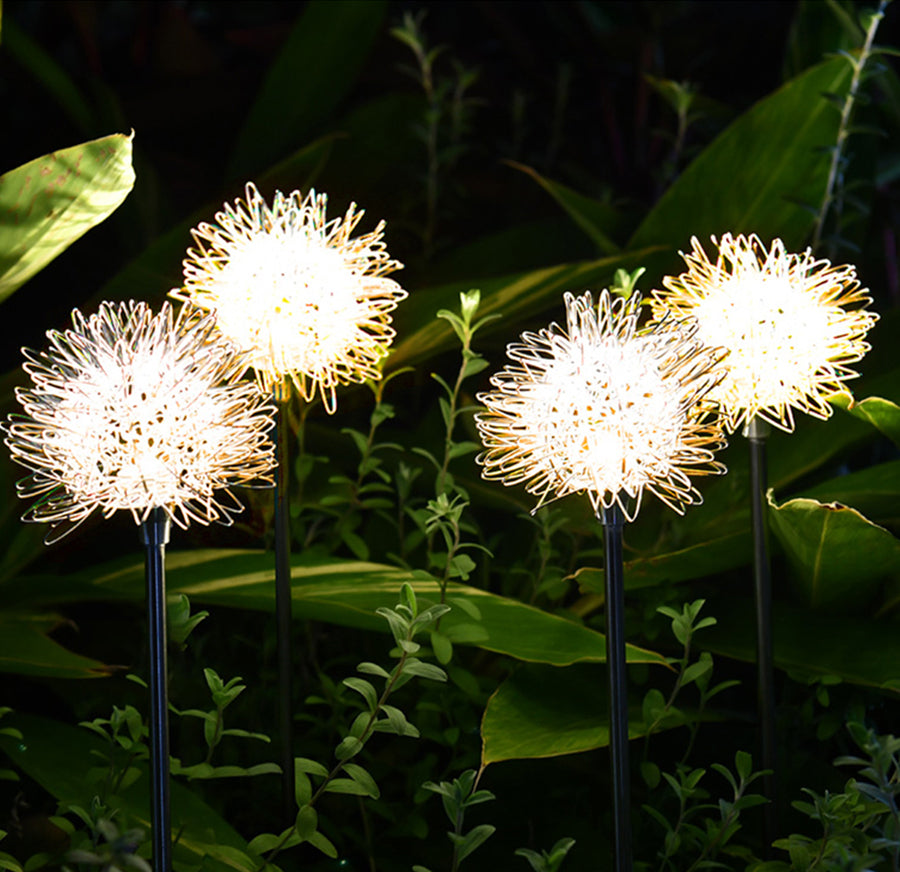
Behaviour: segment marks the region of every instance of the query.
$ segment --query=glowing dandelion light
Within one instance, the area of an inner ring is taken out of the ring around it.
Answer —
[[[487,409],[475,417],[486,450],[479,456],[485,478],[496,478],[508,485],[524,484],[527,491],[540,497],[536,507],[571,493],[586,492],[596,513],[617,504],[630,521],[637,515],[645,489],[678,512],[701,498],[690,476],[723,472],[723,467],[713,459],[713,452],[723,446],[722,431],[701,401],[725,374],[718,365],[724,352],[703,346],[695,336],[696,329],[673,323],[642,333],[638,328],[639,295],[615,300],[604,290],[595,308],[590,292],[578,298],[566,293],[567,330],[555,324],[537,333],[526,333],[507,349],[513,363],[490,379],[495,389],[477,397]]]
[[[287,196],[278,191],[270,207],[252,183],[246,186],[245,199],[225,204],[212,223],[202,223],[192,231],[195,244],[184,261],[184,285],[170,294],[206,310],[216,311],[222,331],[245,351],[262,389],[270,391],[289,379],[308,402],[319,394],[327,411],[336,411],[335,386],[380,378],[379,362],[384,358],[395,333],[390,325],[390,313],[408,294],[387,275],[403,266],[389,257],[383,239],[384,221],[369,233],[351,236],[365,213],[352,204],[343,217],[326,219],[327,195],[310,191],[305,198],[297,190]]]
[[[48,331],[49,349],[38,353],[24,349],[31,388],[16,390],[25,415],[9,416],[6,441],[14,460],[33,471],[18,487],[22,498],[38,498],[24,519],[51,524],[49,541],[60,538],[99,509],[105,518],[120,510],[129,511],[140,526],[145,548],[150,667],[150,778],[153,867],[159,872],[169,872],[171,865],[166,634],[165,550],[171,520],[185,528],[190,523],[231,522],[231,516],[242,509],[228,489],[234,485],[264,482],[275,461],[269,436],[274,408],[254,385],[240,380],[246,366],[236,348],[218,333],[213,316],[185,306],[176,316],[167,302],[155,316],[145,304],[133,301],[119,304],[103,303],[96,314],[86,317],[75,309],[68,331]]]
[[[845,389],[844,382],[858,375],[848,365],[860,360],[869,348],[864,338],[879,316],[865,309],[872,302],[867,290],[861,288],[854,266],[832,266],[828,260],[817,259],[809,249],[799,254],[789,253],[778,238],[767,249],[758,237],[726,234],[717,242],[718,256],[712,261],[696,238],[692,239],[692,253],[682,255],[689,269],[678,276],[663,279],[666,290],[652,293],[653,317],[693,317],[699,324],[699,337],[708,344],[728,348],[728,375],[709,397],[720,404],[727,430],[732,431],[756,417],[789,432],[794,429],[794,409],[824,419],[833,413],[826,397]]]
[[[590,292],[578,297],[566,293],[566,330],[555,324],[536,333],[526,333],[507,350],[513,362],[490,379],[494,390],[478,395],[486,410],[475,416],[485,450],[479,457],[484,477],[524,487],[538,498],[537,506],[572,493],[586,493],[604,528],[606,607],[606,647],[609,676],[610,737],[615,865],[617,872],[631,871],[630,802],[622,541],[623,517],[635,518],[645,489],[679,513],[702,499],[691,477],[724,472],[724,467],[713,459],[713,452],[725,444],[717,417],[704,400],[725,374],[720,365],[725,351],[704,346],[696,336],[696,328],[671,319],[648,330],[639,329],[640,294],[613,300],[608,291],[602,291],[595,308]]]
[[[185,308],[176,316],[167,302],[156,316],[144,303],[105,303],[89,318],[74,310],[71,330],[48,332],[49,350],[38,352],[23,350],[32,387],[16,390],[24,415],[9,416],[6,441],[14,460],[33,471],[19,486],[20,497],[37,500],[24,519],[51,524],[50,542],[61,537],[98,510],[105,518],[122,509],[131,512],[137,524],[146,520],[153,508],[160,507],[177,524],[227,522],[242,508],[228,488],[262,479],[274,465],[273,446],[268,437],[274,410],[254,385],[239,381],[244,367],[236,348],[221,337],[211,316]]]
[[[709,397],[720,406],[726,428],[732,432],[744,423],[750,446],[751,499],[757,634],[757,654],[762,766],[771,773],[765,777],[764,790],[770,801],[765,810],[765,844],[775,839],[775,707],[771,577],[767,543],[767,478],[765,450],[769,424],[791,433],[795,410],[826,420],[833,413],[827,397],[845,389],[845,382],[858,374],[850,367],[870,349],[864,338],[879,316],[866,310],[872,299],[861,286],[853,265],[833,266],[827,260],[817,259],[809,248],[802,253],[789,253],[779,238],[768,249],[758,237],[726,234],[711,243],[719,250],[713,261],[695,237],[691,253],[683,255],[688,271],[663,280],[665,291],[655,291],[651,299],[655,318],[692,316],[698,322],[700,339],[729,349],[728,375]]]

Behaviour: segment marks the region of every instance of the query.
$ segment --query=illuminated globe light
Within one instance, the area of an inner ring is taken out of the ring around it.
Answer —
[[[867,290],[862,288],[852,265],[833,267],[829,261],[815,258],[809,248],[801,254],[786,253],[783,241],[775,239],[768,251],[756,235],[733,237],[727,233],[717,242],[718,258],[711,262],[696,237],[692,239],[692,253],[682,255],[689,269],[683,274],[662,280],[667,291],[654,291],[651,302],[655,320],[674,313],[677,318],[696,317],[702,341],[729,349],[727,377],[709,396],[720,405],[727,430],[733,431],[756,416],[789,433],[794,428],[793,409],[824,419],[833,413],[827,397],[846,389],[844,382],[859,375],[847,365],[859,361],[870,348],[864,338],[879,316],[864,309],[872,302]]]
[[[704,346],[695,338],[696,327],[670,321],[642,333],[638,328],[640,297],[636,292],[627,301],[602,291],[595,308],[590,292],[578,297],[566,293],[567,330],[553,324],[537,333],[526,332],[506,350],[513,362],[490,379],[495,390],[477,396],[486,409],[475,416],[485,450],[478,459],[486,479],[499,479],[506,485],[523,484],[528,492],[540,497],[535,510],[547,502],[577,492],[587,492],[596,514],[617,504],[630,521],[637,515],[644,490],[650,491],[677,512],[702,499],[690,476],[724,472],[724,467],[713,459],[713,452],[725,445],[719,422],[702,400],[725,374],[720,364],[725,351]]]
[[[268,437],[274,409],[254,384],[240,380],[247,365],[234,345],[223,338],[212,316],[184,306],[176,316],[167,302],[156,316],[143,302],[103,303],[97,313],[87,318],[77,309],[72,312],[72,329],[47,332],[51,348],[37,353],[23,348],[32,387],[15,391],[25,414],[9,416],[6,441],[14,460],[32,470],[32,475],[18,483],[20,497],[38,500],[22,519],[52,524],[48,543],[61,538],[98,509],[105,518],[120,510],[129,510],[138,524],[146,520],[153,508],[160,508],[183,529],[191,522],[229,524],[242,507],[228,489],[234,485],[269,482],[265,475],[274,467],[273,446]]]
[[[326,219],[327,196],[311,190],[304,199],[298,190],[287,196],[278,191],[270,208],[252,182],[245,187],[245,199],[226,204],[215,216],[215,224],[203,223],[191,231],[195,244],[184,261],[184,285],[170,295],[208,311],[216,311],[221,330],[244,351],[262,389],[269,393],[290,379],[307,402],[319,394],[328,413],[336,410],[335,386],[381,378],[379,363],[385,357],[394,335],[389,314],[408,293],[385,275],[403,266],[389,257],[383,239],[384,221],[373,232],[350,238],[364,214],[352,203],[343,218]]]

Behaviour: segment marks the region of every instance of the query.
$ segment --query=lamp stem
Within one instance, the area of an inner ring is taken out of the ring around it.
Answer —
[[[282,814],[284,827],[293,825],[296,817],[293,741],[292,670],[292,613],[289,499],[289,461],[288,450],[287,393],[282,387],[275,392],[277,408],[276,425],[276,448],[277,454],[274,525],[275,529],[275,576],[279,709],[280,752],[282,773]]]
[[[771,859],[771,846],[776,837],[775,718],[775,697],[774,686],[771,571],[768,548],[767,511],[767,471],[766,448],[769,426],[758,418],[752,418],[747,428],[750,450],[752,529],[753,534],[757,640],[758,694],[762,768],[771,771],[764,777],[763,788],[768,802],[764,808],[764,859]]]
[[[171,835],[169,781],[169,745],[167,679],[167,629],[166,624],[165,547],[169,540],[170,522],[164,508],[154,507],[141,526],[141,537],[145,550],[145,566],[149,631],[150,685],[151,706],[149,728],[150,748],[152,852],[154,872],[168,872],[171,868]]]
[[[602,509],[601,515],[604,531],[606,608],[607,621],[606,650],[609,673],[610,708],[610,748],[613,790],[615,872],[632,872],[628,730],[628,707],[626,677],[626,655],[624,631],[624,578],[622,545],[624,517],[618,505]]]

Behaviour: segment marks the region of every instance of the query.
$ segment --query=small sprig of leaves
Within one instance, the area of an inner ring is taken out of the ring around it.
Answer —
[[[539,854],[532,850],[524,848],[517,849],[514,855],[523,857],[527,860],[535,872],[558,872],[562,864],[569,852],[575,844],[575,840],[571,838],[562,838],[555,843],[549,852],[543,851]]]
[[[424,783],[423,788],[441,796],[445,812],[453,828],[446,833],[453,846],[449,872],[457,872],[459,865],[489,838],[497,829],[492,825],[486,824],[477,825],[466,833],[464,829],[466,811],[472,806],[496,799],[490,791],[477,789],[478,777],[476,770],[472,769],[464,772],[457,778],[450,781]],[[413,872],[431,872],[425,866],[413,865]]]
[[[725,779],[731,789],[731,798],[719,798],[717,802],[708,802],[709,793],[700,785],[707,771],[678,765],[674,774],[666,772],[663,777],[677,801],[678,809],[674,824],[656,808],[645,805],[644,810],[661,825],[665,832],[663,847],[657,854],[659,861],[658,872],[690,872],[715,865],[716,858],[723,854],[740,854],[746,858],[750,855],[746,849],[730,845],[731,840],[740,828],[740,815],[744,810],[768,802],[764,796],[748,793],[748,787],[766,773],[761,771],[753,772],[751,754],[739,750],[735,757],[735,772],[720,764],[712,764],[711,768]]]
[[[426,151],[425,191],[426,215],[421,231],[424,257],[428,259],[434,251],[439,213],[438,207],[442,178],[456,163],[464,147],[463,138],[470,128],[471,111],[477,103],[466,94],[478,79],[478,70],[467,68],[454,58],[453,64],[454,74],[452,78],[435,74],[435,62],[445,50],[444,46],[429,47],[424,28],[424,10],[416,14],[405,12],[401,25],[391,29],[391,35],[412,50],[416,63],[415,67],[401,66],[401,70],[411,76],[421,87],[427,102],[422,123],[416,126],[415,131],[424,144]],[[443,134],[445,125],[449,130]]]
[[[360,456],[355,478],[345,475],[335,475],[329,478],[329,484],[336,487],[337,491],[324,497],[321,501],[322,507],[337,508],[334,532],[337,537],[359,560],[370,559],[370,549],[364,538],[357,532],[366,511],[387,513],[394,509],[394,490],[390,473],[385,469],[381,454],[386,451],[402,451],[402,446],[396,443],[375,441],[380,426],[395,417],[394,405],[384,401],[384,389],[395,377],[412,370],[408,367],[395,371],[382,379],[366,383],[374,395],[375,404],[369,419],[369,428],[365,433],[352,428],[343,428],[341,432],[351,438]],[[384,514],[390,524],[395,522],[393,515]]]
[[[677,668],[677,676],[667,699],[658,688],[651,688],[644,696],[642,710],[646,736],[641,772],[649,788],[655,788],[660,782],[660,771],[657,765],[647,759],[650,737],[661,730],[683,725],[687,725],[690,731],[689,740],[679,765],[684,764],[691,752],[699,729],[701,715],[709,701],[715,696],[738,682],[733,680],[721,682],[711,686],[713,667],[713,657],[707,652],[702,652],[696,660],[692,660],[692,643],[695,632],[716,624],[716,619],[709,616],[699,617],[706,600],[699,599],[689,603],[684,603],[680,612],[668,606],[658,607],[657,612],[671,619],[671,630],[676,639],[684,648],[680,658],[670,659],[669,663]],[[691,716],[676,706],[676,702],[683,690],[693,683],[699,693],[698,710]]]
[[[225,736],[249,739],[270,743],[270,739],[267,735],[234,728],[226,728],[224,716],[226,710],[247,687],[238,676],[225,683],[214,669],[205,668],[204,675],[214,705],[210,710],[193,709],[179,710],[170,705],[170,711],[181,717],[203,720],[203,731],[207,752],[203,761],[186,767],[176,758],[171,758],[171,775],[195,779],[209,779],[240,776],[253,776],[280,772],[279,767],[273,763],[262,763],[246,768],[232,765],[224,766],[212,766],[213,754]]]
[[[373,662],[362,662],[356,667],[359,674],[383,680],[383,688],[380,692],[368,678],[353,676],[344,679],[343,684],[360,695],[362,708],[335,749],[336,762],[329,768],[317,761],[306,758],[296,758],[295,795],[299,809],[293,826],[278,834],[267,833],[257,836],[250,844],[250,851],[268,855],[259,872],[280,852],[306,841],[333,859],[338,856],[336,848],[319,829],[317,803],[324,793],[346,794],[377,799],[381,793],[371,773],[354,761],[374,734],[380,732],[415,738],[419,736],[418,730],[408,720],[402,710],[387,702],[393,693],[415,677],[444,682],[448,677],[441,668],[422,659],[423,648],[414,638],[433,629],[439,619],[450,610],[449,604],[434,604],[421,610],[413,587],[407,583],[402,586],[399,603],[393,608],[380,607],[376,612],[387,621],[397,647],[390,654],[398,660],[390,671]]]

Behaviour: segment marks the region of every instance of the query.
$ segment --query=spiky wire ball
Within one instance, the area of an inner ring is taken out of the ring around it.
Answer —
[[[89,318],[74,309],[71,329],[48,331],[49,349],[39,352],[23,349],[32,386],[15,392],[25,414],[9,416],[5,441],[15,460],[33,472],[18,484],[20,497],[37,500],[23,519],[52,524],[48,542],[61,538],[98,509],[105,518],[122,509],[130,511],[138,524],[159,506],[182,528],[191,523],[229,522],[242,507],[229,490],[231,486],[263,481],[274,465],[273,446],[268,436],[274,410],[255,384],[240,380],[247,365],[234,345],[223,338],[213,316],[185,306],[176,316],[169,302],[155,316],[145,303],[105,303]]]
[[[380,378],[379,362],[385,357],[394,335],[389,314],[408,294],[386,274],[403,266],[389,257],[383,239],[384,221],[373,232],[351,237],[363,214],[353,203],[342,218],[326,219],[327,196],[310,190],[305,199],[298,190],[287,196],[278,191],[270,207],[252,183],[246,185],[245,199],[225,204],[212,223],[202,223],[192,231],[195,244],[184,261],[184,284],[170,295],[217,314],[221,330],[245,352],[262,389],[268,392],[290,379],[304,398],[311,401],[318,392],[328,413],[336,410],[335,386]]]
[[[490,379],[495,389],[477,396],[486,408],[475,417],[485,450],[479,457],[484,477],[500,479],[506,485],[524,484],[528,492],[539,496],[537,506],[575,492],[586,492],[596,513],[616,505],[632,521],[638,512],[643,492],[649,490],[677,512],[702,499],[690,476],[724,472],[724,467],[713,459],[713,452],[725,444],[720,426],[701,401],[722,376],[722,350],[705,347],[695,338],[695,329],[673,321],[646,332],[638,330],[639,293],[626,300],[601,291],[596,308],[590,293],[564,296],[568,323],[565,331],[555,323],[537,333],[527,332],[506,351],[513,362]]]
[[[653,318],[694,318],[698,322],[701,341],[728,349],[727,376],[709,397],[720,405],[727,430],[732,432],[756,416],[787,432],[794,430],[794,409],[825,420],[833,413],[826,397],[847,389],[844,382],[859,375],[848,365],[860,360],[870,348],[864,338],[879,316],[865,309],[872,301],[866,289],[862,289],[853,265],[832,266],[829,261],[816,258],[809,249],[802,253],[788,253],[781,239],[775,239],[767,249],[758,237],[726,234],[712,241],[719,251],[711,261],[696,237],[692,238],[692,253],[682,254],[688,271],[662,280],[666,290],[652,293]]]

